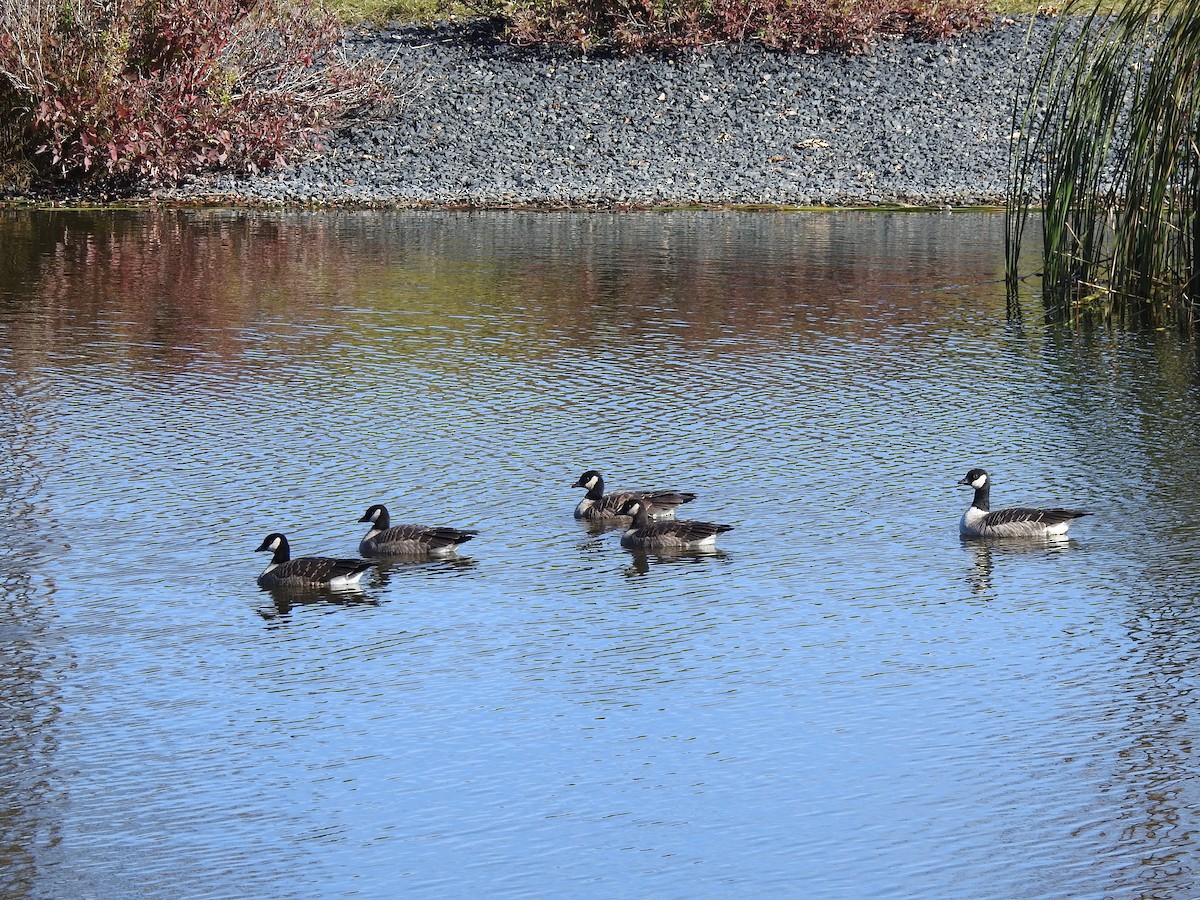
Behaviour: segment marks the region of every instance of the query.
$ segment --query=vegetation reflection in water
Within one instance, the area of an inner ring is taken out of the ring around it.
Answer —
[[[810,896],[1192,895],[1197,881],[1188,673],[1197,667],[1196,415],[1200,404],[1194,349],[1167,336],[1048,329],[1035,296],[1005,302],[1001,216],[672,214],[602,215],[161,212],[8,214],[0,296],[0,409],[6,453],[3,621],[4,781],[22,801],[4,820],[2,877],[9,892],[127,896],[173,886],[181,893],[642,895],[754,893],[802,883]],[[279,598],[255,589],[262,535],[279,529],[305,554],[351,555],[363,535],[362,510],[378,501],[399,519],[480,529],[458,560],[379,565],[357,597]],[[595,465],[617,486],[666,485],[698,493],[686,516],[736,524],[718,555],[666,559],[621,551],[618,533],[574,521],[578,473]],[[1005,496],[1093,509],[1069,540],[1036,545],[959,542],[960,475],[985,464]]]

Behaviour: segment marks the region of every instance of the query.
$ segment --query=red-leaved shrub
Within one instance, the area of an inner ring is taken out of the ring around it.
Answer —
[[[718,42],[753,40],[773,49],[786,50],[859,52],[880,35],[911,35],[921,39],[943,38],[981,24],[989,16],[985,0],[764,0],[506,0],[498,10],[514,39],[523,43],[559,42],[577,45],[587,50],[600,47],[625,53],[699,46]]]
[[[311,146],[317,134],[346,113],[379,96],[376,69],[347,60],[341,53],[342,28],[312,0],[0,0],[0,115],[20,123],[24,155],[40,177],[113,185],[174,180],[187,173],[217,168],[252,172],[280,162],[290,153]]]

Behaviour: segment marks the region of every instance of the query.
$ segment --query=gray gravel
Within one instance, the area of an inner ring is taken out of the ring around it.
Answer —
[[[392,59],[396,93],[408,100],[388,120],[357,122],[332,136],[322,154],[292,168],[252,178],[208,177],[160,197],[253,203],[503,207],[518,206],[585,207],[688,205],[975,205],[999,202],[1004,197],[1014,94],[1036,64],[1051,22],[999,20],[988,28],[940,44],[889,39],[860,56],[773,53],[751,46],[718,46],[674,56],[584,57],[565,51],[531,51],[512,48],[459,27],[404,27],[361,33],[351,38],[350,51]]]

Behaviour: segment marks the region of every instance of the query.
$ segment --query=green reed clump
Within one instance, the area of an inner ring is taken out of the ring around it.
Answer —
[[[1081,16],[1079,2],[1065,8],[1025,100],[1014,108],[1015,138],[1011,152],[1007,254],[1009,285],[1016,285],[1018,257],[1030,208],[1039,203],[1043,229],[1043,292],[1049,309],[1059,317],[1136,324],[1196,323],[1200,305],[1200,0],[1132,0],[1114,15],[1101,15],[1095,6]]]

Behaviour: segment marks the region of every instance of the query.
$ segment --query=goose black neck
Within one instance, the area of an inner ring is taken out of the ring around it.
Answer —
[[[990,482],[985,482],[982,486],[975,489],[972,505],[973,507],[985,512],[990,511]]]
[[[290,547],[287,539],[282,539],[274,551],[272,559],[273,564],[279,565],[290,561]]]
[[[588,490],[586,494],[586,498],[595,501],[602,499],[604,495],[604,489],[605,485],[602,477],[597,476],[592,486]]]
[[[636,513],[632,518],[632,528],[642,528],[646,527],[649,521],[648,508],[646,502],[640,502]]]
[[[390,514],[386,508],[381,508],[376,518],[372,524],[372,528],[382,531],[387,530],[390,526]]]

